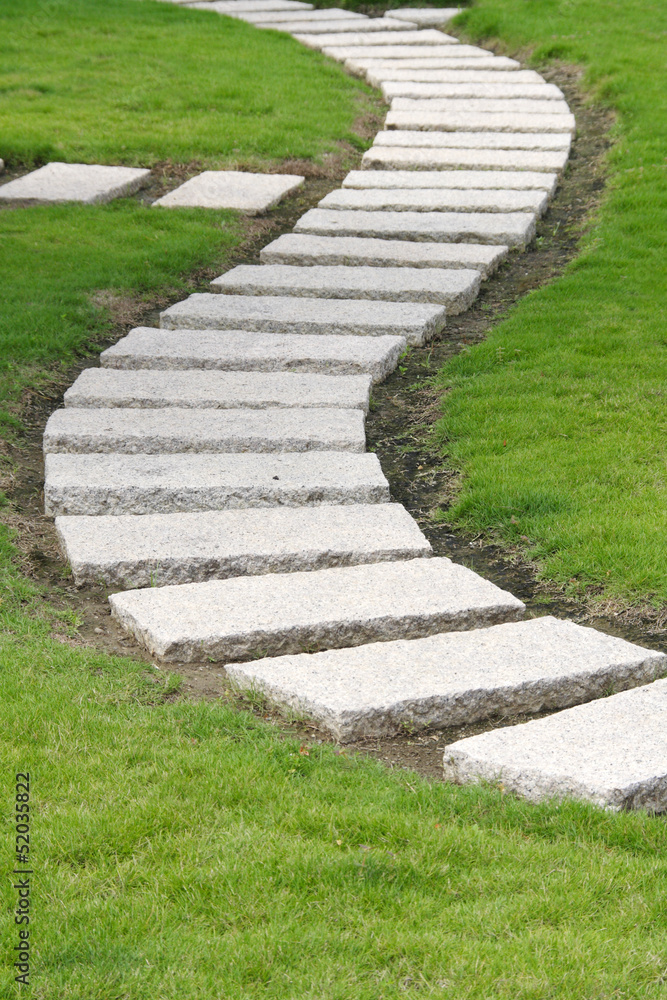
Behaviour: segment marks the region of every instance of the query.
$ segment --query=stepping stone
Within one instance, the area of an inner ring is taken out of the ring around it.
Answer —
[[[369,375],[374,383],[382,381],[396,366],[407,345],[405,338],[396,336],[360,337],[325,335],[320,336],[272,334],[251,334],[233,331],[184,330],[172,331],[148,328],[137,328],[101,354],[101,367],[123,369],[209,369],[233,371],[293,371],[301,373],[311,372],[330,375]]]
[[[307,505],[384,503],[389,500],[389,487],[374,453],[310,452],[273,454],[198,454],[141,455],[97,454],[48,454],[45,458],[45,510],[48,515],[96,515],[145,514],[283,506],[297,507]]]
[[[470,189],[490,189],[545,190],[550,198],[556,190],[558,178],[556,174],[551,174],[526,171],[477,171],[455,170],[432,171],[420,170],[359,170],[350,172],[342,182],[344,188],[359,189],[417,188]]]
[[[456,40],[438,32],[419,31],[410,33],[412,40],[406,43],[395,34],[381,39],[381,48],[377,48],[378,44],[378,35],[368,36],[359,42],[344,42],[340,45],[329,38],[323,54],[342,62],[359,60],[359,66],[368,61],[407,60],[406,67],[416,61],[435,60],[441,67],[453,69],[459,68],[520,70],[520,63],[506,57],[499,57],[489,52],[474,46],[454,44]]]
[[[284,23],[288,25],[293,22],[302,23],[306,22],[315,25],[320,21],[331,22],[343,20],[348,22],[365,19],[364,15],[349,11],[333,8],[307,11],[277,11],[247,10],[234,15],[251,23],[260,23],[268,25],[275,23]]]
[[[326,46],[347,45],[377,45],[390,44],[389,39],[395,39],[396,43],[409,41],[413,44],[420,44],[407,36],[422,34],[427,32],[409,31],[405,22],[383,18],[370,18],[364,21],[327,22],[323,31],[324,22],[314,25],[308,21],[290,25],[290,33],[302,44],[310,48],[321,49]],[[459,41],[442,36],[446,40],[442,44]],[[372,42],[366,41],[373,38]]]
[[[394,80],[388,79],[381,83],[382,94],[389,100],[399,98],[420,99],[465,100],[504,101],[526,100],[544,102],[563,103],[563,94],[556,86],[548,84],[535,84],[484,82],[457,83],[437,82],[423,82],[416,80]],[[480,108],[476,110],[497,110],[494,108]],[[506,102],[505,107],[499,110],[507,110]],[[518,107],[514,110],[524,110]]]
[[[464,567],[441,557],[320,570],[311,573],[257,576],[174,587],[131,591],[111,596],[112,615],[154,655],[169,662],[231,661],[257,656],[297,653],[314,646],[343,647],[404,636],[417,637],[448,629],[457,631],[523,617],[524,604]]]
[[[431,555],[431,547],[413,519],[400,504],[368,504],[291,508],[268,508],[231,511],[143,515],[57,517],[56,526],[63,553],[69,561],[77,586],[101,583],[123,589],[175,585],[241,576],[308,571],[329,567],[411,559]]]
[[[329,20],[315,21],[308,19],[287,23],[257,23],[257,27],[270,28],[287,32],[300,39],[306,32],[311,37],[322,36],[318,46],[311,45],[310,47],[320,47],[326,44],[325,38],[332,37],[338,38],[342,32],[374,32],[400,30],[405,28],[405,22],[391,21],[378,18],[374,19],[364,19],[357,14],[358,19],[341,21],[337,20]]]
[[[568,152],[571,146],[571,135],[566,133],[479,132],[455,132],[388,129],[380,132],[375,136],[374,145],[369,154],[380,146],[400,147],[408,149],[432,148],[499,149],[514,149],[560,151]]]
[[[504,112],[482,112],[430,111],[413,109],[415,110],[391,110],[386,117],[385,128],[454,131],[464,131],[537,132],[574,133],[576,128],[574,114],[547,114]]]
[[[284,234],[261,251],[260,260],[266,264],[278,263],[305,266],[317,264],[330,266],[341,265],[366,265],[378,267],[441,268],[452,269],[477,269],[484,278],[489,276],[506,256],[508,251],[507,247],[461,244],[436,244],[401,240],[331,237],[290,234]]]
[[[123,454],[272,452],[337,451],[364,452],[365,445],[364,415],[360,409],[321,408],[313,410],[296,408],[273,411],[240,409],[232,410],[189,409],[170,407],[153,409],[119,408],[70,408],[57,411],[50,417],[45,429],[43,446],[45,453],[119,453]]]
[[[502,213],[355,211],[331,211],[324,209],[312,209],[299,220],[294,228],[296,233],[304,233],[334,236],[351,236],[436,242],[472,242],[513,247],[523,247],[532,240],[535,234],[535,216],[531,213]]]
[[[547,617],[464,632],[451,632],[423,638],[365,645],[349,649],[281,657],[228,667],[228,674],[237,687],[262,692],[272,703],[304,713],[342,742],[417,730],[464,725],[491,717],[558,709],[603,696],[610,687],[631,687],[652,679],[667,666],[667,657],[567,621]]]
[[[83,407],[106,408],[112,407],[155,408],[169,407],[215,409],[250,409],[319,407],[367,410],[371,380],[367,375],[331,377],[327,375],[286,372],[241,372],[186,370],[124,370],[109,368],[85,369],[64,395],[65,407],[79,408]]]
[[[534,71],[516,70],[509,76],[506,71],[476,69],[459,70],[451,69],[448,62],[438,67],[422,67],[416,64],[437,62],[442,64],[442,60],[416,59],[414,60],[360,60],[359,65],[365,67],[365,74],[369,83],[378,87],[385,82],[423,82],[454,86],[458,88],[479,87],[490,85],[511,89],[517,87],[546,86],[542,77]]]
[[[358,190],[344,188],[332,192],[319,202],[319,208],[341,211],[354,210],[372,211],[469,212],[532,212],[541,216],[548,206],[548,195],[542,191],[484,190],[410,189]]]
[[[410,302],[430,302],[445,305],[448,316],[467,310],[478,295],[481,277],[477,270],[442,271],[442,269],[373,267],[317,266],[302,267],[287,265],[244,265],[235,268],[213,281],[210,286],[216,291],[252,295],[281,294],[328,298],[348,297]]]
[[[527,150],[436,148],[416,149],[379,146],[369,150],[362,156],[362,167],[391,170],[423,170],[454,169],[526,171],[552,173],[558,173],[565,168],[568,158],[568,150],[541,151]]]
[[[223,328],[253,330],[260,332],[303,334],[343,334],[370,336],[403,335],[409,344],[420,345],[439,333],[445,327],[446,313],[444,307],[433,304],[409,304],[363,300],[315,300],[306,298],[271,296],[251,297],[203,293],[193,295],[163,312],[160,317],[161,327],[167,329],[219,329]]]
[[[392,9],[390,13],[390,17],[415,23],[422,27],[436,26],[446,22],[460,13],[460,8],[402,8],[398,9]]]
[[[377,19],[381,27],[385,29],[369,33],[351,31],[332,34],[323,39],[314,34],[303,34],[296,36],[298,41],[309,47],[318,48],[324,47],[337,49],[368,50],[372,47],[382,46],[384,48],[408,47],[414,51],[415,45],[421,49],[435,49],[439,51],[442,47],[455,45],[458,49],[477,49],[472,46],[461,46],[458,39],[435,30],[406,30],[405,23],[397,22],[399,29],[387,30],[387,20]],[[341,57],[333,56],[343,62],[348,55]],[[357,53],[351,51],[349,58]]]
[[[0,201],[23,201],[37,203],[81,202],[87,204],[100,204],[109,202],[116,198],[130,195],[140,189],[148,180],[151,170],[126,167],[53,162],[30,173],[0,186]]]
[[[567,796],[590,801],[603,808],[616,811],[641,808],[656,812],[667,811],[667,680],[661,680],[569,709],[544,719],[489,732],[453,743],[444,750],[445,777],[464,784],[480,780],[501,781],[505,790],[514,792],[534,802]],[[664,655],[628,645],[627,659],[644,656],[644,664],[637,663],[637,675],[662,673],[667,667]]]
[[[433,112],[450,112],[463,116],[482,114],[507,114],[539,118],[546,121],[552,117],[559,120],[572,118],[567,104],[561,100],[532,100],[516,98],[499,100],[484,98],[439,98],[415,99],[408,97],[393,97],[391,104],[391,111],[414,113],[418,118],[422,113],[429,114]]]
[[[303,184],[304,177],[296,175],[270,174],[258,174],[233,171],[206,171],[189,180],[171,192],[153,202],[152,207],[196,207],[237,210],[251,215],[266,211]]]
[[[212,10],[221,13],[248,11],[279,11],[298,10],[305,11],[313,9],[313,4],[298,2],[298,0],[214,0],[207,2],[194,3],[190,0],[171,0],[171,2],[182,3],[186,2],[188,6],[199,9]]]

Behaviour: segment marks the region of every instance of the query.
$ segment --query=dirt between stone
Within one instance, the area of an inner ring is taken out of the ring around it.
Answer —
[[[441,339],[413,350],[393,375],[373,391],[374,407],[367,421],[368,446],[377,452],[395,500],[404,504],[428,537],[436,553],[466,565],[523,600],[531,617],[548,614],[569,618],[650,647],[667,651],[667,633],[656,616],[626,609],[603,614],[536,579],[535,568],[523,561],[521,554],[489,543],[484,537],[468,537],[430,519],[454,496],[458,478],[429,447],[429,431],[440,413],[438,396],[428,381],[445,360],[469,344],[477,343],[523,294],[554,279],[576,254],[578,242],[598,204],[604,187],[604,156],[610,145],[607,132],[614,121],[610,113],[584,104],[578,85],[580,70],[566,66],[551,66],[540,71],[546,79],[559,85],[577,118],[578,132],[567,171],[546,216],[538,224],[537,239],[524,253],[514,252],[482,289],[476,304],[463,315],[451,317]],[[57,612],[75,611],[82,623],[73,635],[66,625],[54,625],[53,638],[67,645],[90,648],[151,663],[149,655],[111,619],[107,592],[103,587],[77,589],[59,551],[52,521],[43,515],[43,467],[41,440],[47,417],[62,404],[62,395],[83,368],[99,365],[97,352],[54,381],[53,389],[27,392],[21,412],[27,432],[17,446],[7,446],[15,467],[9,489],[11,507],[1,517],[16,529],[21,569],[44,588],[43,600]],[[229,266],[259,262],[259,251],[272,239],[292,229],[298,218],[331,190],[361,159],[350,146],[327,158],[322,166],[293,161],[276,165],[275,171],[306,175],[305,186],[266,216],[247,220],[245,238],[228,259]],[[365,740],[345,746],[340,753],[370,755],[389,767],[406,768],[430,779],[440,779],[444,746],[468,735],[549,715],[498,717],[473,725]],[[168,698],[221,699],[271,722],[280,733],[308,745],[334,741],[311,724],[287,721],[277,712],[232,692],[222,666],[156,665],[149,669],[179,674],[182,682],[178,693]],[[109,297],[105,300],[116,317],[116,330],[106,343],[90,345],[96,352],[116,341],[135,325],[157,325],[158,313],[170,303],[158,299],[149,304]],[[162,164],[148,187],[134,196],[153,199],[200,170],[198,164]],[[205,291],[219,269],[203,268],[189,277],[189,291]],[[360,128],[370,137],[382,126],[381,117],[367,116]]]

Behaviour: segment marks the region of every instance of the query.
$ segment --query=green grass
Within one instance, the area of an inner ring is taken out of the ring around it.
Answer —
[[[447,519],[467,529],[486,532],[525,549],[547,580],[624,602],[652,601],[659,608],[667,599],[667,341],[663,316],[667,287],[664,242],[667,219],[665,39],[667,8],[658,2],[482,0],[458,19],[473,40],[502,39],[510,51],[531,45],[536,66],[553,59],[585,66],[584,87],[590,97],[618,112],[608,164],[609,181],[603,204],[583,243],[581,253],[558,281],[526,296],[484,342],[451,361],[441,374],[441,384],[449,389],[438,431],[449,462],[463,471],[463,491]]]

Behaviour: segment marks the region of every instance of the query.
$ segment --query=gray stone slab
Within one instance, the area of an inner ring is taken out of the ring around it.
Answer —
[[[321,10],[314,9],[309,12],[294,10],[269,11],[261,10],[250,10],[239,12],[236,16],[251,23],[259,23],[263,25],[300,23],[315,24],[323,21],[328,22],[365,20],[364,15],[355,12],[334,8],[328,8]]]
[[[391,110],[386,117],[385,127],[401,129],[434,129],[446,131],[494,131],[546,133],[550,132],[574,134],[576,126],[573,114],[538,114],[507,112],[428,111],[416,110]]]
[[[306,20],[299,25],[295,24],[291,25],[289,30],[300,43],[312,48],[321,49],[326,46],[347,45],[363,45],[368,44],[377,45],[390,44],[386,39],[395,38],[397,43],[411,41],[408,36],[427,33],[425,32],[409,31],[405,22],[383,18],[368,19],[364,21],[327,22],[320,23],[314,26]],[[374,39],[369,44],[368,39]],[[442,36],[446,40],[448,36]]]
[[[428,212],[334,211],[323,209],[312,209],[301,218],[295,227],[295,233],[337,236],[350,236],[435,242],[472,242],[521,248],[531,241],[535,233],[535,214],[521,212],[503,213]]]
[[[388,129],[379,132],[374,139],[374,150],[379,146],[401,147],[406,149],[437,148],[496,149],[520,149],[536,151],[570,151],[572,137],[567,133],[475,132],[452,132],[428,130],[421,131],[413,129]]]
[[[45,510],[48,516],[144,514],[284,506],[298,507],[306,505],[383,503],[389,501],[389,488],[376,455],[371,453],[309,452],[308,453],[123,455],[115,454],[50,454],[45,457]]]
[[[243,265],[233,269],[211,283],[213,290],[230,293],[256,295],[277,294],[329,298],[364,298],[408,302],[434,302],[446,306],[447,314],[457,314],[468,309],[478,294],[481,277],[477,270],[442,271],[442,269],[373,267],[363,266],[319,266],[265,265],[259,266]]]
[[[110,597],[114,617],[157,657],[172,662],[230,661],[255,656],[302,652],[303,648],[352,646],[371,641],[422,636],[445,630],[461,630],[523,617],[524,604],[466,568],[441,557],[320,570],[305,574],[276,574],[181,586],[130,591]]]
[[[466,244],[436,244],[400,240],[284,234],[261,251],[260,258],[266,264],[281,263],[305,266],[318,264],[325,265],[366,265],[378,267],[441,268],[452,269],[462,268],[479,270],[483,277],[488,277],[497,267],[507,254],[508,248]]]
[[[171,307],[160,315],[161,328],[219,329],[224,327],[265,332],[304,334],[344,334],[370,336],[403,335],[409,344],[422,344],[445,328],[446,314],[443,307],[430,304],[410,304],[352,299],[323,301],[297,297],[265,296],[258,297],[225,295],[206,293],[193,295],[188,299]]]
[[[370,60],[435,60],[446,68],[493,68],[511,70],[521,69],[520,63],[506,57],[499,57],[490,52],[474,46],[453,44],[454,40],[439,32],[418,31],[410,33],[411,39],[404,41],[396,35],[381,39],[382,47],[377,49],[378,36],[368,37],[357,43],[345,41],[340,45],[329,40],[323,53],[339,61],[353,60],[363,62]],[[458,63],[466,63],[462,66],[454,65]]]
[[[125,370],[109,368],[85,369],[64,395],[65,406],[74,408],[91,407],[98,408],[121,407],[162,409],[168,407],[214,409],[321,408],[360,409],[367,412],[371,379],[366,375],[332,377],[327,375],[286,372],[240,372],[188,370]]]
[[[445,777],[464,783],[480,780],[501,781],[505,790],[515,792],[533,802],[568,796],[589,801],[608,810],[646,809],[655,812],[667,811],[667,679],[571,708],[544,719],[489,732],[454,743],[446,748],[444,756]],[[644,649],[644,655],[655,662],[661,654]],[[665,672],[664,659],[654,672]]]
[[[341,211],[354,210],[375,211],[464,212],[532,212],[542,216],[548,205],[548,197],[545,191],[487,190],[415,189],[358,189],[343,188],[329,193],[319,204],[320,208]]]
[[[364,645],[349,649],[282,657],[230,667],[227,672],[238,688],[259,690],[275,704],[305,714],[342,741],[391,735],[399,732],[464,725],[495,716],[507,716],[563,708],[605,695],[611,686],[620,689],[646,683],[667,667],[665,656],[566,621],[548,617],[465,632],[451,632],[425,638]]]
[[[297,40],[310,47],[333,49],[357,50],[381,46],[386,49],[403,48],[435,49],[440,50],[446,46],[456,45],[456,47],[474,50],[473,46],[460,46],[458,39],[448,36],[437,30],[407,30],[405,23],[397,22],[401,29],[377,31],[373,33],[347,32],[329,35],[325,41],[312,34],[297,35]],[[328,51],[324,53],[342,61],[356,54],[356,50],[341,58]],[[387,26],[383,18],[381,24]]]
[[[489,85],[511,89],[540,86],[546,86],[543,78],[534,71],[524,70],[516,70],[510,75],[504,70],[467,69],[459,70],[448,68],[449,64],[432,67],[427,66],[430,62],[442,63],[442,60],[425,59],[397,60],[360,60],[360,65],[364,70],[368,82],[376,86],[388,81],[436,83],[456,87],[458,93],[472,87],[477,88]],[[488,94],[478,95],[465,93],[465,96],[489,96]],[[421,63],[428,64],[422,68]]]
[[[557,131],[572,131],[574,127],[574,120],[565,101],[555,100],[533,100],[517,98],[509,99],[467,98],[439,98],[433,97],[422,99],[406,97],[394,97],[391,102],[391,111],[411,112],[418,118],[423,112],[429,114],[433,112],[453,113],[463,117],[470,115],[491,114],[526,116],[535,117],[550,122],[552,117],[562,123],[572,123]]]
[[[248,173],[235,171],[205,171],[153,202],[152,207],[198,207],[236,210],[252,215],[265,211],[302,185],[305,178],[297,175]]]
[[[77,586],[100,583],[124,589],[182,584],[241,576],[310,571],[322,568],[409,559],[431,555],[431,546],[407,511],[399,504],[371,504],[289,508],[273,508],[174,514],[60,517],[55,522],[63,553],[69,561]]]
[[[403,80],[387,79],[381,82],[381,89],[384,97],[390,101],[398,98],[419,99],[445,99],[449,101],[467,100],[503,102],[505,106],[501,108],[491,107],[479,107],[474,110],[525,110],[521,107],[513,108],[507,101],[536,101],[541,104],[548,101],[560,104],[564,102],[562,92],[554,85],[547,84],[481,82],[451,83],[440,81],[423,82],[418,80]],[[433,110],[450,110],[449,106]],[[457,110],[454,105],[451,110]],[[508,74],[501,74],[506,78]]]
[[[553,174],[525,171],[480,171],[452,170],[433,171],[419,170],[368,170],[351,171],[342,182],[344,188],[359,189],[411,188],[473,189],[485,189],[544,190],[550,197],[554,194],[558,180],[557,174]]]
[[[274,452],[335,451],[364,452],[365,446],[364,414],[360,409],[322,408],[301,408],[274,410],[231,409],[219,410],[171,407],[165,408],[86,408],[59,409],[48,419],[43,440],[44,453],[121,453],[125,454]]]
[[[51,162],[43,167],[0,186],[0,201],[16,201],[38,203],[80,202],[87,204],[107,203],[116,198],[133,194],[146,183],[151,170],[126,167]]]
[[[320,44],[316,46],[311,43],[309,47],[323,47],[326,43],[325,39],[330,37],[339,38],[341,33],[352,32],[356,33],[387,32],[401,30],[406,27],[404,22],[379,19],[366,19],[359,16],[353,20],[329,20],[315,21],[308,19],[304,19],[298,22],[284,23],[257,23],[256,27],[285,31],[300,39],[307,33],[309,38],[320,37]]]
[[[188,2],[188,6],[203,9],[214,10],[220,13],[251,11],[278,11],[297,10],[305,11],[313,9],[313,4],[298,2],[298,0],[247,0],[247,3],[242,0],[206,0],[206,2],[196,3]],[[184,0],[171,0],[171,2],[184,2]]]
[[[235,371],[280,371],[309,372],[332,375],[369,375],[374,383],[382,381],[396,366],[407,345],[405,338],[396,336],[365,337],[264,334],[252,334],[234,331],[186,330],[171,331],[148,328],[137,328],[101,354],[102,367],[128,369],[209,369]]]
[[[466,56],[456,55],[458,49],[440,49],[441,56],[428,55],[434,50],[420,49],[411,52],[419,51],[420,55],[410,55],[399,48],[370,50],[370,55],[363,54],[349,55],[345,53],[361,53],[360,47],[348,49],[338,48],[323,48],[324,54],[343,63],[350,74],[366,77],[370,82],[376,71],[381,72],[384,68],[403,67],[407,70],[437,70],[453,76],[459,73],[468,75],[484,72],[503,73],[512,72],[512,77],[506,77],[514,80],[514,74],[529,72],[520,70],[520,64],[505,57],[470,55]],[[389,55],[384,59],[384,53],[396,52],[395,56]],[[383,57],[376,58],[381,52]],[[422,52],[428,53],[422,56]]]
[[[437,148],[413,149],[408,148],[376,146],[364,153],[361,166],[372,169],[399,170],[423,170],[454,169],[526,171],[552,173],[560,173],[566,166],[569,154],[567,150],[540,151],[528,150]]]
[[[450,20],[460,12],[460,8],[452,8],[407,8],[391,9],[390,16],[397,19],[412,22],[417,24],[421,27],[426,27],[440,25]]]

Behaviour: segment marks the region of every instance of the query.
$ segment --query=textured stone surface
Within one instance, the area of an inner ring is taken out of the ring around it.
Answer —
[[[444,308],[429,304],[409,304],[363,300],[316,300],[305,298],[272,296],[250,297],[204,293],[193,295],[162,313],[160,319],[161,327],[169,329],[187,328],[210,329],[227,328],[279,333],[306,334],[397,335],[404,336],[409,344],[422,344],[444,328],[446,315]]]
[[[112,614],[153,653],[166,661],[197,662],[234,660],[252,656],[299,652],[309,646],[347,647],[375,640],[422,636],[447,629],[458,630],[520,618],[525,608],[520,601],[465,568],[440,557],[324,570],[306,574],[280,574],[155,589],[132,591],[111,596]]]
[[[342,452],[310,452],[273,454],[245,454],[95,455],[48,454],[45,459],[45,508],[48,515],[145,514],[263,507],[388,502],[389,489],[376,455],[371,453],[353,454]]]
[[[435,49],[439,51],[446,46],[454,45],[458,48],[473,49],[472,46],[460,46],[458,39],[448,36],[437,30],[407,30],[404,22],[400,26],[402,30],[378,31],[372,33],[350,32],[328,35],[326,41],[316,36],[307,34],[297,36],[297,40],[310,47],[318,47],[368,50],[380,46],[388,50],[399,47],[409,47],[413,50],[415,45],[422,49]],[[378,23],[385,25],[384,19]]]
[[[388,113],[385,124],[385,128],[412,129],[436,129],[446,131],[486,131],[575,133],[575,120],[573,114],[539,114],[517,113],[509,111],[489,112],[437,111],[415,110],[392,110]]]
[[[506,791],[513,791],[532,801],[569,796],[589,800],[599,806],[614,810],[642,808],[658,812],[667,811],[667,680],[658,680],[651,684],[571,708],[541,720],[489,732],[451,744],[444,752],[445,777],[463,783],[480,779],[501,780]],[[646,650],[645,655],[656,660],[662,655]],[[667,667],[663,658],[656,668],[663,673]]]
[[[374,189],[359,190],[344,188],[329,193],[319,204],[320,208],[336,210],[450,212],[484,212],[488,213],[531,212],[542,215],[548,205],[548,195],[542,191],[491,190],[409,189]]]
[[[420,63],[442,62],[442,60],[418,59],[411,60],[362,60],[368,82],[378,86],[382,83],[391,81],[416,83],[421,82],[442,84],[454,88],[456,93],[463,93],[467,96],[491,96],[487,94],[477,94],[467,93],[469,89],[489,86],[493,85],[494,90],[501,87],[509,92],[519,88],[539,86],[546,86],[539,74],[528,70],[516,70],[510,75],[505,71],[477,69],[454,70],[446,66],[422,67]]]
[[[405,22],[387,19],[363,19],[359,17],[352,20],[314,21],[306,19],[288,24],[259,23],[258,27],[272,28],[289,32],[300,39],[306,34],[309,38],[320,37],[320,42],[317,46],[310,43],[310,47],[321,47],[326,43],[325,39],[330,37],[339,38],[346,33],[354,33],[355,37],[359,33],[387,33],[405,30],[406,26]]]
[[[469,171],[463,170],[421,171],[379,170],[369,170],[350,171],[343,181],[343,187],[352,189],[427,188],[459,189],[463,190],[478,189],[544,190],[551,197],[555,191],[558,179],[557,175],[553,174],[525,171]]]
[[[266,25],[283,23],[288,24],[298,22],[315,24],[322,21],[345,21],[364,20],[364,15],[355,12],[334,8],[328,8],[321,10],[314,9],[309,12],[294,10],[271,11],[250,9],[243,12],[239,12],[238,16],[250,23],[261,23]]]
[[[407,343],[404,337],[392,336],[370,337],[289,335],[285,334],[256,334],[233,331],[186,330],[170,331],[148,328],[135,328],[131,333],[101,354],[102,367],[130,369],[209,369],[235,371],[282,371],[309,372],[333,375],[370,375],[374,383],[380,381],[393,371]]]
[[[389,16],[402,20],[412,22],[417,24],[421,27],[427,27],[442,24],[454,17],[459,13],[459,8],[451,7],[453,8],[406,8],[392,9]]]
[[[224,452],[300,452],[313,450],[363,452],[365,448],[364,415],[360,409],[321,408],[317,409],[283,409],[278,412],[262,410],[217,410],[170,407],[165,409],[107,408],[70,408],[56,411],[49,419],[44,434],[44,453],[107,453],[144,454]]]
[[[423,729],[463,725],[487,718],[562,708],[604,695],[611,685],[621,689],[652,681],[661,667],[667,670],[667,657],[570,622],[547,617],[466,632],[452,632],[423,638],[272,659],[230,667],[229,674],[239,687],[258,689],[281,707],[291,707],[315,720],[342,741]]]
[[[0,201],[24,201],[44,203],[63,202],[80,202],[88,204],[106,203],[116,198],[132,194],[145,184],[150,174],[150,170],[125,167],[52,162],[34,171],[0,186]]]
[[[344,298],[349,297],[403,301],[439,303],[446,306],[448,315],[457,314],[469,308],[479,292],[480,274],[475,270],[409,269],[411,268],[323,266],[300,267],[288,265],[243,265],[233,269],[211,283],[212,288],[221,292],[252,294],[289,294],[299,296]]]
[[[400,147],[417,150],[423,148],[432,148],[499,149],[503,150],[516,149],[539,151],[569,151],[571,144],[571,136],[566,133],[460,132],[406,129],[388,129],[377,133],[374,142],[374,148],[381,146]]]
[[[181,185],[173,191],[153,202],[153,207],[197,207],[238,210],[248,214],[254,214],[267,210],[304,183],[304,177],[296,175],[246,173],[234,171],[205,171]]]
[[[450,83],[437,81],[425,82],[413,80],[387,79],[381,83],[382,94],[389,100],[399,98],[435,98],[446,99],[451,102],[466,100],[504,102],[502,110],[513,109],[507,102],[537,101],[541,104],[548,102],[563,104],[563,94],[555,85],[545,84],[500,83],[490,82]],[[495,110],[495,108],[480,107],[476,110]],[[524,110],[520,106],[513,110]],[[505,72],[502,78],[508,78]],[[450,108],[456,110],[455,105]]]
[[[329,42],[323,53],[341,62],[353,61],[362,67],[372,62],[402,61],[406,65],[425,66],[428,59],[429,68],[440,67],[454,69],[477,69],[520,70],[520,63],[506,57],[498,57],[477,47],[460,45],[447,47],[442,41],[438,44],[419,44],[417,49],[414,44],[398,44],[395,36],[386,40],[391,43],[376,49],[363,44],[350,44],[334,45]],[[423,31],[418,34],[423,37],[427,33]]]
[[[313,9],[313,4],[298,2],[298,0],[244,0],[212,0],[212,2],[193,3],[188,1],[188,6],[208,10],[212,9],[220,13],[249,11],[276,11],[299,10],[305,11]],[[186,2],[186,0],[171,0],[171,2]]]
[[[454,268],[476,269],[485,277],[492,273],[507,254],[507,247],[497,247],[467,244],[437,244],[397,240],[284,234],[261,251],[260,258],[265,264],[278,263],[293,264],[304,266],[316,264],[327,265],[366,265],[379,267]]]
[[[437,242],[468,242],[512,246],[524,246],[533,238],[535,231],[535,216],[530,213],[401,212],[361,211],[331,211],[323,209],[313,209],[306,213],[295,226],[295,233],[311,233],[321,235],[355,236]]]
[[[428,114],[432,112],[454,113],[461,116],[484,114],[509,114],[520,118],[531,116],[550,122],[552,116],[562,122],[567,122],[568,126],[556,131],[570,131],[574,126],[574,121],[567,104],[561,100],[533,100],[517,98],[511,99],[467,98],[438,98],[434,96],[423,99],[395,96],[391,103],[391,111],[407,111],[418,117],[424,112]]]
[[[124,370],[109,368],[86,369],[64,395],[65,407],[95,407],[162,408],[166,407],[227,409],[248,408],[304,408],[317,407],[367,410],[371,380],[367,375],[331,377],[327,375],[286,372],[239,372],[187,370]]]
[[[374,504],[288,508],[273,508],[134,516],[60,517],[55,520],[61,547],[72,568],[77,585],[104,583],[109,586],[128,588],[173,585],[240,576],[307,571],[329,567],[416,558],[431,555],[430,545],[409,513],[399,504]]]
[[[374,147],[363,154],[362,166],[368,168],[429,170],[446,169],[500,170],[505,169],[513,171],[526,170],[533,172],[557,173],[563,170],[567,162],[568,154],[567,150],[559,151],[495,150],[487,149],[406,149],[398,147]]]

